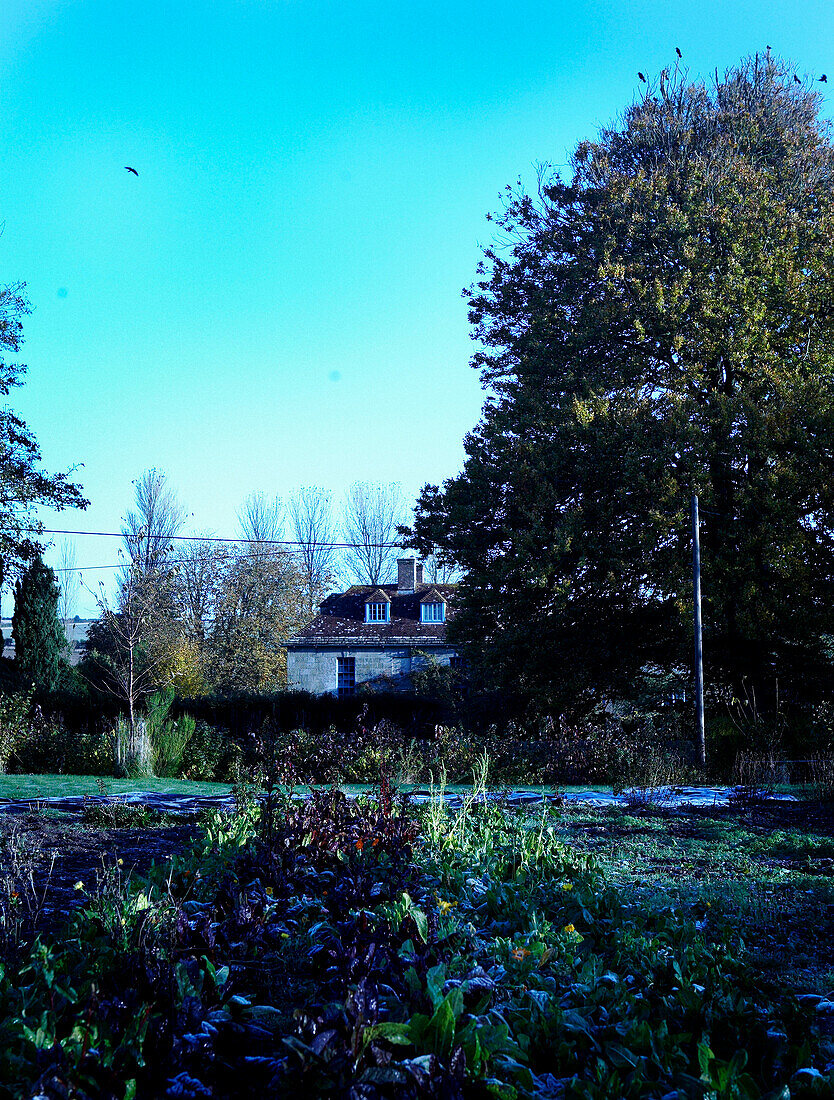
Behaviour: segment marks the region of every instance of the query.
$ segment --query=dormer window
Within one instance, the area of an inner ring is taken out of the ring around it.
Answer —
[[[390,598],[382,588],[378,588],[368,593],[364,603],[366,623],[384,623],[390,621]]]
[[[445,604],[441,601],[433,601],[421,603],[421,621],[425,623],[441,623],[445,621]]]

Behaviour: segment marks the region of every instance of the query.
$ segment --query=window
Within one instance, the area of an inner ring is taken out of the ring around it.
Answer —
[[[464,658],[458,655],[452,655],[450,658],[450,668],[455,671],[459,672],[463,672],[467,666]]]
[[[428,623],[439,623],[445,621],[445,604],[442,602],[429,602],[421,604],[421,621]]]
[[[337,658],[337,694],[339,698],[349,697],[354,695],[355,691],[355,658],[351,657],[345,658]]]
[[[366,622],[385,622],[389,621],[389,603],[384,602],[370,602],[366,603]]]

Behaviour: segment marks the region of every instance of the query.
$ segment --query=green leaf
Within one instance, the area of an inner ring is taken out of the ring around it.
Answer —
[[[362,1040],[363,1048],[370,1042],[380,1038],[397,1045],[411,1045],[412,1041],[409,1022],[401,1022],[387,1021],[366,1027],[362,1034]]]
[[[441,964],[430,969],[427,974],[426,981],[427,989],[432,1005],[436,1008],[442,1001],[444,996],[443,989],[446,978],[446,967]]]
[[[710,1063],[715,1057],[707,1043],[703,1042],[698,1045],[697,1049],[699,1066],[703,1080],[707,1083],[710,1079]]]
[[[415,907],[411,910],[410,914],[416,926],[419,935],[424,942],[428,943],[428,920],[425,912]]]

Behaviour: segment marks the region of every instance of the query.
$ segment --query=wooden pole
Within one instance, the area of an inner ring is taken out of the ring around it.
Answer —
[[[695,676],[696,728],[696,737],[699,761],[702,768],[706,767],[703,685],[703,663],[702,640],[699,525],[698,497],[694,493],[691,500],[692,535],[693,543],[693,591],[694,613],[694,654]]]

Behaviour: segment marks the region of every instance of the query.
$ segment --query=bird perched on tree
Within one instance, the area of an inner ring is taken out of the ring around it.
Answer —
[[[827,83],[827,75],[823,73],[819,79],[819,82]]]
[[[125,166],[125,170],[126,170],[138,176],[138,171],[134,168],[129,166]]]
[[[678,59],[682,59],[682,54],[679,48],[677,47],[675,48]]]
[[[643,73],[638,71],[638,77],[643,83],[647,83],[647,80]]]
[[[800,78],[799,78],[795,73],[793,78],[795,83],[800,84],[801,82]]]

